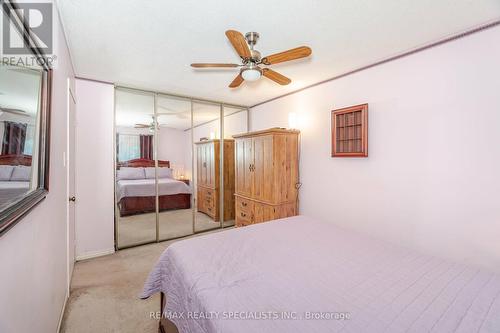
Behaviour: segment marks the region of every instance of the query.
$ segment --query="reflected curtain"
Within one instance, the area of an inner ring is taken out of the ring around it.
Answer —
[[[153,135],[140,135],[140,157],[144,159],[154,160],[153,159]]]
[[[3,137],[1,154],[4,155],[12,154],[17,155],[23,154],[25,145],[27,128],[27,124],[5,121],[4,124],[4,133]]]
[[[138,135],[117,134],[117,144],[116,151],[117,157],[119,162],[135,159],[140,157],[140,140]]]

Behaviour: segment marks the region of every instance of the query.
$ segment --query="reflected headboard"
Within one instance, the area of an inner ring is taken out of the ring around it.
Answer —
[[[122,167],[153,167],[155,166],[155,162],[154,160],[139,158],[140,159],[136,159],[120,162],[118,162],[117,167],[118,169]],[[158,160],[158,166],[161,167],[170,167],[170,161],[168,161]]]
[[[7,155],[0,155],[0,165],[12,165],[14,166],[18,165],[27,166],[31,166],[32,164],[32,156],[30,155],[22,155],[24,154],[17,155],[13,154],[9,154]]]

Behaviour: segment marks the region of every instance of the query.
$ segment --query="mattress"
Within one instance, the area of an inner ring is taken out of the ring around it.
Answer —
[[[117,188],[116,193],[118,201],[126,197],[141,197],[156,196],[156,190],[155,179],[137,179],[135,180],[121,180],[117,181]],[[183,194],[190,194],[191,190],[188,185],[181,181],[169,178],[162,178],[158,180],[158,191],[160,196],[166,195]]]
[[[235,332],[239,333],[270,332],[500,332],[500,276],[494,273],[423,254],[303,216],[299,216],[241,228],[233,229],[177,242],[169,246],[160,258],[147,279],[141,297],[145,298],[162,291],[166,296],[165,316],[177,325],[181,332]]]

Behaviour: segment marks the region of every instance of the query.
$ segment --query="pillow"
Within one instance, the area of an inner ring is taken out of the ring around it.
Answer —
[[[173,178],[172,173],[172,169],[165,167],[159,167],[158,170],[158,178]],[[155,168],[153,167],[147,167],[149,168],[145,168],[145,172],[147,180],[148,179],[154,179],[155,177]]]
[[[140,167],[136,168],[130,167],[122,167],[117,172],[117,179],[120,180],[130,180],[145,179],[145,175],[144,168]]]
[[[10,165],[0,165],[0,181],[9,181],[12,175],[14,168],[14,166]]]
[[[13,181],[30,181],[31,175],[31,167],[27,166],[15,166],[12,173],[10,180]]]

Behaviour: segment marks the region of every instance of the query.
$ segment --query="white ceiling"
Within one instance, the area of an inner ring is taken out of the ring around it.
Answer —
[[[148,1],[128,0],[59,0],[58,2],[77,74],[82,77],[113,82],[118,84],[205,98],[246,105],[251,105],[329,78],[387,57],[500,18],[500,0],[298,0],[262,1],[216,0],[194,1],[152,0]],[[195,70],[188,65],[193,62],[238,62],[238,57],[223,33],[229,28],[242,32],[257,31],[261,37],[256,47],[264,56],[301,45],[309,45],[313,51],[312,58],[276,65],[272,68],[291,78],[293,82],[287,86],[280,86],[264,78],[256,82],[242,84],[241,88],[231,89],[227,87],[237,74],[237,69],[211,70]]]

